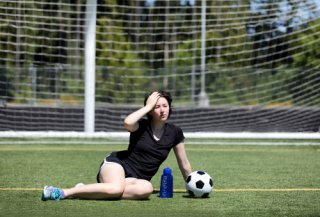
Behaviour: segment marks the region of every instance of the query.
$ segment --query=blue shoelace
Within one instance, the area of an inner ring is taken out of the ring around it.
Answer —
[[[58,188],[54,188],[50,189],[50,199],[54,200],[58,200],[62,199],[63,193],[62,195],[62,190]]]

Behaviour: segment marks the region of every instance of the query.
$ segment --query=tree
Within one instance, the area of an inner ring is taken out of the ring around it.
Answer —
[[[97,65],[96,78],[96,98],[98,102],[117,103],[131,103],[136,101],[136,99],[142,95],[135,90],[144,90],[145,81],[143,78],[145,68],[144,64],[136,54],[134,44],[129,39],[124,29],[127,22],[125,15],[127,13],[119,13],[121,9],[113,6],[117,4],[117,1],[109,0],[105,0],[105,6],[100,8],[97,21],[97,35],[96,39],[97,43],[96,61]],[[109,8],[108,5],[112,5]],[[103,13],[107,11],[109,13]]]
[[[289,51],[290,47],[289,42],[289,34],[298,29],[301,24],[299,21],[303,23],[312,17],[316,16],[315,12],[316,4],[311,0],[302,1],[288,0],[278,0],[271,4],[269,0],[255,0],[257,1],[250,0],[251,9],[254,19],[252,19],[248,25],[248,29],[251,33],[254,44],[254,56],[257,57],[252,60],[252,65],[258,67],[265,67],[274,68],[279,66],[282,64],[290,64],[292,58]],[[303,10],[305,14],[309,14],[308,17],[301,15],[301,10]]]
[[[320,80],[320,34],[319,36],[320,28],[320,18],[310,22],[305,27],[300,27],[302,31],[299,32],[296,37],[298,39],[293,46],[299,48],[296,53],[292,54],[293,58],[293,62],[290,66],[295,73],[293,77],[288,81],[291,85],[289,87],[289,91],[292,95],[294,102],[299,105],[318,106],[320,105],[320,86],[319,88]]]

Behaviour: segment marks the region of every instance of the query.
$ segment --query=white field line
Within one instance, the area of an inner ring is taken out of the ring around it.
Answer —
[[[184,134],[186,138],[193,138],[197,139],[204,138],[237,139],[300,139],[298,140],[304,139],[308,140],[313,139],[320,139],[320,132],[313,132],[309,133],[305,132],[279,133],[268,132],[264,133],[244,132],[227,133],[219,132],[185,132]],[[79,132],[67,131],[69,132],[47,131],[0,131],[0,138],[66,138],[64,139],[73,138],[98,138],[121,139],[129,139],[129,132],[97,132],[91,133]]]
[[[267,189],[263,188],[230,188],[226,189],[213,189],[213,192],[287,192],[306,191],[320,191],[320,188],[271,188]],[[40,188],[26,188],[12,187],[8,187],[6,188],[1,186],[0,191],[41,191],[44,189]],[[174,189],[174,193],[186,193],[186,190],[184,189]],[[155,193],[159,192],[159,189],[155,189],[154,191]]]
[[[253,142],[247,141],[243,142],[235,141],[186,141],[185,144],[188,145],[188,144],[193,145],[254,145],[277,146],[283,146],[287,145],[296,146],[309,146],[320,145],[320,141],[318,142],[309,142],[305,141],[301,142],[289,141],[291,142],[269,141],[264,142],[260,141],[251,141]],[[60,140],[56,139],[58,140],[50,141],[43,140],[27,141],[19,141],[7,140],[9,141],[4,140],[0,141],[0,145],[12,144],[13,145],[24,145],[47,144],[63,144],[78,145],[76,144],[83,145],[128,145],[128,141],[84,141],[82,140],[76,141]]]

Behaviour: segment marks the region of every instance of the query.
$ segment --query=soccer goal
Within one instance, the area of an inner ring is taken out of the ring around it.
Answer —
[[[313,0],[280,1],[228,0],[138,0],[134,1],[96,0],[21,1],[3,0],[0,4],[0,137],[30,136],[45,137],[126,137],[122,123],[124,116],[142,106],[145,94],[152,90],[164,89],[170,92],[174,98],[172,120],[191,137],[254,137],[313,138],[319,138],[320,114],[320,4]]]

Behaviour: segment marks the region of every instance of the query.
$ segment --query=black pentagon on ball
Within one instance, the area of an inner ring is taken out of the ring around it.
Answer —
[[[211,187],[213,186],[213,182],[211,178],[209,182],[209,183]]]
[[[197,174],[202,175],[204,175],[206,173],[202,171],[197,171]]]
[[[188,184],[191,180],[191,175],[187,177],[186,181]]]
[[[206,184],[202,181],[200,180],[195,183],[197,188],[200,189],[202,189],[204,186]]]

